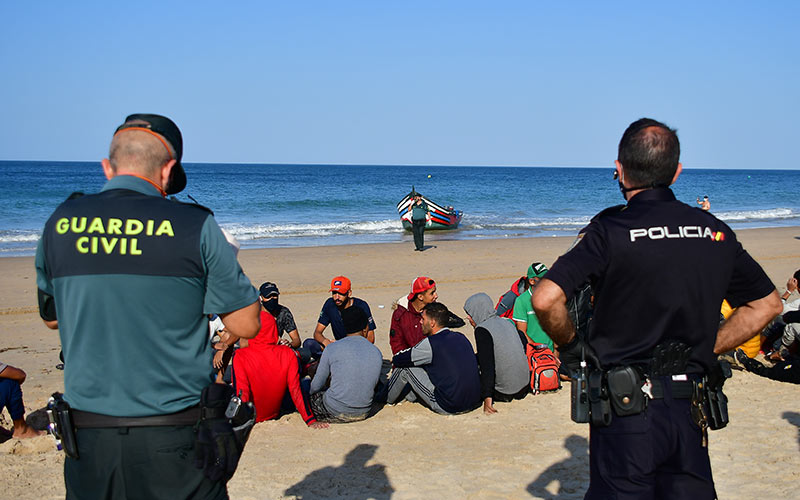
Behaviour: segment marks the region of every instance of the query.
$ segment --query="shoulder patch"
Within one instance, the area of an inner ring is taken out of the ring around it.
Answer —
[[[581,242],[583,238],[585,233],[583,232],[582,232],[578,234],[576,238],[570,246],[565,253],[568,252],[574,248]]]

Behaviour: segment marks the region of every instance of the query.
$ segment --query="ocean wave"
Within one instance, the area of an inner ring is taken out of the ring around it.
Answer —
[[[0,230],[0,244],[7,243],[18,243],[37,242],[40,236],[40,231],[11,230]]]
[[[339,222],[298,224],[294,223],[276,224],[256,224],[252,225],[238,224],[223,224],[221,225],[238,239],[244,241],[271,238],[304,237],[314,237],[353,234],[385,234],[403,231],[402,224],[398,218],[389,220],[365,221],[349,221]]]
[[[536,218],[538,219],[520,220],[502,220],[495,216],[491,217],[484,216],[470,217],[465,216],[462,222],[462,228],[466,230],[472,229],[493,230],[502,230],[506,229],[511,230],[549,230],[557,228],[572,228],[579,229],[587,225],[591,221],[591,216],[559,217],[544,219]]]
[[[778,220],[790,219],[800,217],[800,213],[788,208],[775,208],[771,209],[733,211],[719,212],[712,212],[716,217],[726,222],[752,222]]]

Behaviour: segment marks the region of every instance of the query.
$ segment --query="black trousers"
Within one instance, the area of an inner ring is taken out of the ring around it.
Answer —
[[[745,360],[745,367],[750,371],[764,377],[779,381],[800,384],[800,357],[796,356],[789,356],[786,360],[778,362],[772,367],[768,367],[753,359]]]
[[[590,426],[590,486],[584,498],[588,500],[614,499],[621,500],[711,500],[716,498],[708,452],[701,444],[702,433],[691,417],[690,399],[673,399],[669,390],[664,398],[652,400],[642,414],[622,417],[614,415],[610,427]]]
[[[228,497],[225,483],[212,481],[203,475],[203,471],[195,467],[194,434],[192,425],[169,427],[89,428],[77,429],[77,441],[80,459],[65,458],[64,471],[67,499],[224,499]]]
[[[426,220],[412,220],[412,231],[414,239],[415,247],[418,250],[422,250],[424,247],[424,233],[426,222]]]

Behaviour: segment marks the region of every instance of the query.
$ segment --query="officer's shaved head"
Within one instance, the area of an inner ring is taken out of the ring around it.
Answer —
[[[139,130],[123,130],[115,135],[110,146],[109,159],[111,166],[115,173],[121,168],[139,173],[146,176],[153,175],[172,158],[171,152],[166,149],[165,144],[151,133]]]
[[[622,165],[627,179],[635,185],[650,187],[666,187],[670,185],[677,169],[680,156],[680,147],[676,131],[662,123],[648,118],[643,118],[634,122],[626,129],[619,143],[618,160]]]

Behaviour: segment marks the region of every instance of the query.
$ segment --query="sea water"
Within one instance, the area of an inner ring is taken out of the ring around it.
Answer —
[[[243,248],[284,247],[401,242],[412,243],[411,233],[403,230],[395,205],[413,188],[440,205],[451,205],[465,214],[458,230],[426,232],[426,243],[444,239],[476,239],[541,237],[576,234],[598,210],[624,202],[612,176],[613,167],[583,168],[549,167],[475,167],[346,165],[198,164],[185,164],[189,186],[176,197],[183,202],[193,200],[214,210],[218,223],[236,236]],[[0,210],[0,256],[33,255],[44,222],[57,205],[74,191],[97,192],[105,181],[99,162],[0,161],[0,181],[4,189]],[[800,170],[723,170],[685,169],[673,188],[678,199],[694,206],[698,197],[709,196],[713,213],[734,228],[800,226],[800,209],[796,208],[796,186],[800,185]]]

